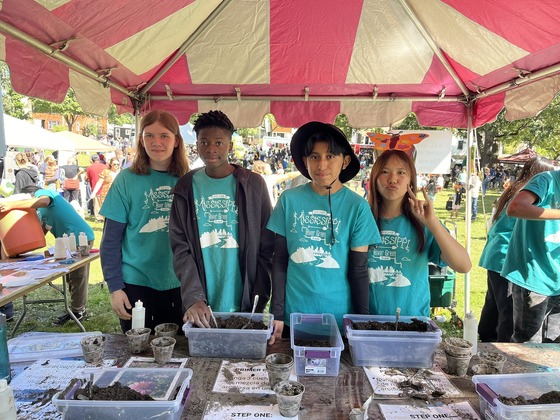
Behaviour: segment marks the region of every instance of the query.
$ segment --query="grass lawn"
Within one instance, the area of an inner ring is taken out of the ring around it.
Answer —
[[[99,259],[91,265],[88,308],[88,315],[83,323],[87,331],[100,331],[104,333],[110,333],[121,332],[118,320],[112,311],[109,302],[109,294],[107,288],[104,284]],[[470,274],[470,307],[479,320],[486,290],[486,271],[478,267],[478,261],[486,240],[485,218],[483,212],[483,199],[479,198],[478,205],[479,211],[478,218],[472,225],[471,259],[474,264]],[[63,305],[59,303],[34,305],[29,309],[23,322],[20,326],[16,335],[29,331],[72,332],[79,332],[78,328],[72,321],[61,327],[55,326],[51,324],[63,311]],[[455,296],[457,303],[456,311],[462,319],[464,311],[464,275],[457,273]],[[443,221],[448,220],[450,212],[445,210],[445,204],[452,190],[445,190],[437,195],[435,205],[437,215]],[[48,287],[43,287],[30,294],[29,299],[57,297],[57,292]],[[485,207],[488,219],[494,201],[500,196],[496,190],[489,190],[484,200]],[[460,243],[465,244],[464,204],[459,214],[463,219],[456,223],[457,232]],[[87,220],[92,227],[96,236],[95,247],[98,248],[102,232],[102,223],[97,222],[89,216]],[[15,309],[15,319],[22,313],[22,299],[14,301]],[[460,333],[451,325],[447,323],[442,326],[447,334],[456,334]],[[54,246],[54,239],[52,235],[47,234],[47,246]],[[357,187],[357,181],[352,181],[349,186],[361,193],[361,188]],[[449,310],[442,310],[448,321],[451,317]],[[15,323],[11,322],[8,326],[8,334]]]

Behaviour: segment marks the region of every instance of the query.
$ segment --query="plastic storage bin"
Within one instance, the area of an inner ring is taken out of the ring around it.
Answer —
[[[189,356],[231,358],[253,358],[258,359],[266,357],[266,348],[268,339],[271,337],[273,328],[273,314],[254,313],[252,321],[262,321],[269,327],[265,330],[245,329],[231,329],[199,328],[188,323],[183,325],[183,330],[188,340],[189,352]],[[215,312],[214,316],[226,319],[232,316],[240,316],[248,319],[251,315],[250,313],[239,313]]]
[[[543,394],[555,390],[560,390],[560,372],[544,372],[540,373],[507,374],[495,375],[476,375],[471,378],[480,397],[480,411],[482,416],[487,419],[502,419],[535,420],[547,419],[554,420],[560,418],[560,404],[540,404],[511,406],[502,403],[498,400],[498,396],[513,397],[522,396],[528,399],[534,399],[539,397]]]
[[[89,418],[104,419],[111,419],[115,418],[135,420],[139,419],[156,418],[160,420],[175,420],[180,418],[186,399],[185,393],[187,392],[192,374],[192,369],[176,368],[96,368],[82,370],[74,377],[82,380],[74,385],[69,391],[65,390],[54,395],[51,401],[62,414],[64,419],[85,419]],[[126,386],[130,386],[134,389],[134,383],[142,382],[142,386],[149,390],[148,394],[157,399],[153,401],[112,401],[78,400],[72,399],[76,391],[87,381],[92,373],[94,374],[94,384],[100,387],[106,387],[117,381]]]
[[[341,352],[344,348],[341,335],[336,322],[334,315],[330,314],[311,314],[291,313],[290,318],[291,346],[294,352],[296,372],[297,376],[337,376],[339,371],[340,359]],[[321,347],[296,345],[295,342],[299,340],[311,341],[328,341],[328,346]]]
[[[343,316],[345,330],[354,366],[400,367],[421,368],[432,368],[434,359],[435,351],[441,340],[442,330],[428,317],[411,317],[401,316],[398,323],[409,323],[415,318],[428,324],[428,332],[400,331],[356,330],[351,328],[351,322],[366,322],[370,321],[383,322],[395,322],[395,316],[375,315],[359,315],[347,314]]]

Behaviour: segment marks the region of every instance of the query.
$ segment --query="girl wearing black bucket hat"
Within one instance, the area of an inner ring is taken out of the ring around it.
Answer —
[[[285,322],[289,323],[290,314],[296,312],[320,314],[325,312],[334,314],[341,329],[344,313],[367,313],[369,303],[367,265],[367,253],[369,246],[380,242],[380,236],[377,230],[367,202],[361,196],[342,185],[358,173],[360,164],[344,134],[334,125],[317,122],[309,122],[298,129],[292,139],[290,147],[294,163],[301,174],[310,179],[310,183],[285,191],[281,196],[266,227],[276,233],[271,308],[275,321],[275,338],[282,336]]]

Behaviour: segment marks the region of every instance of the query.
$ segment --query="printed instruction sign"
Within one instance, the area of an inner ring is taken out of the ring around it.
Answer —
[[[256,419],[277,420],[283,420],[290,419],[297,420],[299,416],[291,417],[284,417],[280,415],[278,405],[245,405],[241,406],[225,405],[218,402],[208,402],[204,418],[204,420],[228,420],[247,419],[252,420]]]
[[[430,395],[436,392],[447,398],[461,396],[462,394],[447,378],[440,368],[426,369],[417,369],[413,368],[405,369],[394,368],[364,367],[366,375],[374,391],[375,398],[407,398],[412,394],[424,393]],[[416,387],[406,386],[411,383],[415,384]]]
[[[425,420],[458,419],[481,419],[472,408],[468,402],[462,402],[445,405],[425,407],[425,406],[420,407],[404,405],[398,405],[378,404],[383,415],[386,420],[403,420],[420,419]]]
[[[221,366],[214,385],[213,392],[219,392],[226,393],[230,392],[239,393],[251,393],[274,394],[269,385],[268,372],[264,363],[252,362],[231,362],[224,359]],[[290,376],[290,380],[297,380],[297,376],[292,372]]]

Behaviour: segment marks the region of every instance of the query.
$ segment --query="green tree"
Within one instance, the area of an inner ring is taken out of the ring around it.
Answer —
[[[29,120],[31,116],[29,111],[26,106],[28,98],[18,93],[13,90],[10,79],[9,68],[4,62],[0,62],[0,71],[2,95],[3,107],[4,113],[5,113],[19,119],[25,120]]]
[[[120,126],[127,124],[135,124],[135,119],[133,115],[129,113],[118,114],[116,106],[112,104],[109,110],[108,117],[108,122],[113,125]]]
[[[62,115],[68,127],[68,131],[72,131],[73,126],[79,115],[90,115],[83,111],[76,99],[74,91],[70,88],[63,102],[59,104],[38,99],[32,99],[32,106],[33,112],[44,113],[58,114]]]

